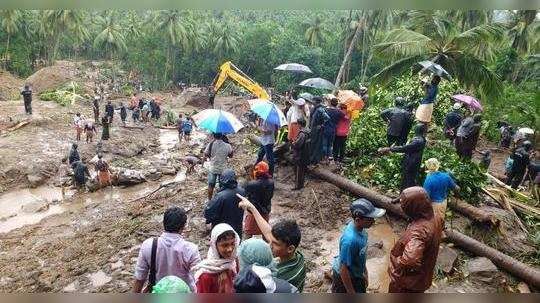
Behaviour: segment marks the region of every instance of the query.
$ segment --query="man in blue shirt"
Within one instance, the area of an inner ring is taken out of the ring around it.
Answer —
[[[451,177],[449,173],[438,171],[441,163],[435,158],[430,158],[425,163],[428,174],[426,178],[423,186],[432,202],[434,214],[444,221],[445,213],[447,205],[447,198],[449,190],[459,191],[459,188]]]
[[[339,246],[339,255],[335,257],[333,264],[333,274],[332,293],[365,293],[368,285],[368,275],[366,267],[366,255],[368,239],[368,235],[366,229],[372,226],[376,218],[382,217],[385,213],[384,209],[374,207],[371,202],[363,198],[353,201],[350,207],[351,215],[353,220],[347,224],[341,236]]]

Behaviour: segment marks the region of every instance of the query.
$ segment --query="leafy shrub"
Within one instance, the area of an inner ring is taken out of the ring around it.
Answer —
[[[391,105],[395,96],[414,97],[420,92],[415,91],[413,80],[401,78],[397,81],[395,85],[384,89],[376,86],[370,106],[361,114],[360,118],[353,122],[348,139],[348,149],[353,158],[346,171],[348,177],[364,185],[378,187],[390,191],[398,191],[401,179],[401,160],[404,155],[394,154],[382,156],[377,154],[377,149],[387,145],[386,135],[387,125],[379,116],[381,111]],[[435,125],[429,136],[428,145],[424,151],[423,161],[435,156],[441,163],[441,169],[451,173],[461,188],[460,196],[464,197],[470,202],[476,201],[481,188],[486,181],[486,177],[476,163],[459,159],[452,144],[444,138],[441,127]],[[456,84],[448,83],[446,87],[441,82],[440,94],[434,112],[440,116],[433,119],[439,126],[452,103],[449,97],[452,93],[445,91],[454,88]],[[422,164],[420,175],[420,180],[425,180],[425,169]]]
[[[82,95],[84,92],[83,88],[76,82],[71,82],[58,89],[54,90],[47,90],[39,94],[39,99],[46,101],[53,101],[63,106],[67,106],[72,104],[78,100],[83,99]]]

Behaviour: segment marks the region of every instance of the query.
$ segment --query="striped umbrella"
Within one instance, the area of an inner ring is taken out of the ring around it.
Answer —
[[[264,120],[266,122],[270,124],[278,125],[279,127],[287,125],[287,122],[285,116],[278,106],[272,102],[268,100],[262,99],[251,99],[253,100],[248,100],[251,110]]]

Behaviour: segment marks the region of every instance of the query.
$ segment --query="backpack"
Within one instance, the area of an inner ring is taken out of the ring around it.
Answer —
[[[188,132],[192,131],[192,123],[188,120],[187,120],[183,122],[182,126],[182,130],[186,132]]]

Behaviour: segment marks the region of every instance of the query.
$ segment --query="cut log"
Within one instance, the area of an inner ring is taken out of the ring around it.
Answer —
[[[499,226],[500,220],[496,216],[471,205],[470,204],[460,200],[448,200],[448,206],[452,209],[476,221],[481,223],[485,223],[494,226]]]
[[[522,199],[528,200],[532,200],[531,199],[530,197],[519,192],[506,184],[492,175],[488,173],[485,173],[488,178],[501,187],[505,188],[508,191],[518,197]]]
[[[489,258],[493,263],[526,282],[536,288],[540,288],[540,270],[519,261],[509,256],[474,239],[458,232],[454,230],[445,229],[446,239],[463,248],[479,256],[483,256]]]
[[[487,257],[495,264],[529,284],[535,287],[540,287],[540,270],[531,266],[525,264],[503,253],[457,231],[450,229],[445,229],[446,239],[477,255]],[[399,206],[391,203],[392,199],[360,185],[352,181],[321,168],[311,168],[308,172],[315,176],[335,185],[342,189],[369,200],[376,206],[382,208],[401,218],[407,218]]]

